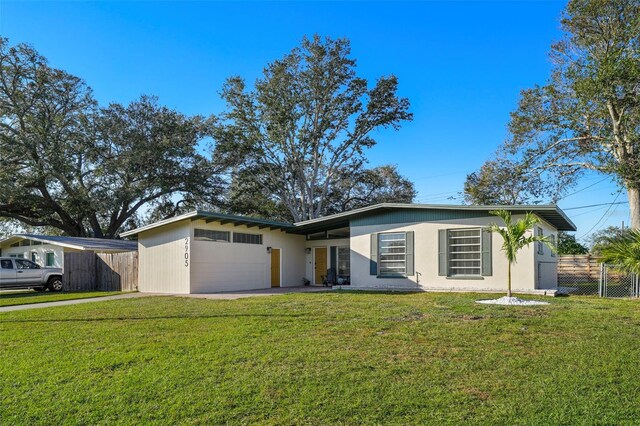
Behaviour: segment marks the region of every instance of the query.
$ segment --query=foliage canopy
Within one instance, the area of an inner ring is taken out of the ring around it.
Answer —
[[[376,144],[371,132],[381,128],[398,129],[403,121],[412,119],[408,100],[397,96],[398,81],[395,76],[380,77],[372,88],[366,80],[356,75],[356,61],[350,57],[350,44],[347,40],[316,37],[304,38],[300,47],[295,48],[282,58],[267,65],[261,78],[256,81],[252,90],[248,90],[243,79],[239,77],[228,78],[221,95],[229,107],[221,117],[215,133],[216,148],[215,156],[235,172],[245,177],[256,176],[251,183],[255,188],[260,187],[277,202],[285,206],[294,221],[319,217],[330,210],[330,194],[335,193],[337,183],[345,184],[341,176],[361,173],[365,162],[364,152]]]

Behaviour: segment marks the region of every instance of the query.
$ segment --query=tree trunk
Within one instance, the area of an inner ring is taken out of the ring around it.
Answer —
[[[511,282],[511,262],[508,262],[508,286],[507,297],[512,297]]]
[[[634,229],[640,229],[640,189],[628,186],[627,185],[627,190],[630,212],[630,227]]]

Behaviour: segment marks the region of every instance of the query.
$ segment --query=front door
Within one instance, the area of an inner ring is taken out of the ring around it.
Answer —
[[[272,248],[271,251],[271,287],[281,287],[281,258],[281,254],[280,249]]]
[[[315,279],[314,284],[317,285],[322,285],[323,281],[321,278],[327,274],[327,247],[316,247],[314,255],[315,261],[315,271],[314,275]]]

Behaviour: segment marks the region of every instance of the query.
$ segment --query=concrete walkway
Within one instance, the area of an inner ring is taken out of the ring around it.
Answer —
[[[153,294],[139,293],[125,293],[127,294],[78,299],[65,300],[52,302],[48,302],[28,304],[17,305],[0,307],[0,312],[7,312],[49,307],[73,305],[87,303],[132,298],[151,296]]]
[[[28,304],[0,307],[0,312],[7,312],[31,309],[73,305],[79,304],[131,298],[155,296],[171,296],[220,300],[232,300],[251,297],[271,296],[292,293],[305,293],[329,291],[332,289],[326,287],[284,287],[259,290],[253,290],[234,292],[208,293],[206,294],[177,294],[155,293],[130,293],[118,295],[58,301]]]

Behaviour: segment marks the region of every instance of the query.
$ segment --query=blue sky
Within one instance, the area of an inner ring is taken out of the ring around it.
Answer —
[[[566,2],[360,2],[148,2],[37,2],[0,0],[0,33],[13,43],[28,42],[49,59],[51,64],[85,79],[101,103],[131,101],[143,94],[157,95],[161,103],[189,114],[216,114],[225,108],[218,94],[226,77],[238,74],[251,83],[260,75],[264,66],[297,46],[303,36],[317,34],[350,38],[359,74],[373,82],[380,75],[395,74],[400,79],[399,94],[410,99],[415,121],[405,124],[399,132],[381,131],[375,135],[380,143],[368,153],[371,165],[395,163],[403,174],[415,182],[418,192],[417,203],[457,203],[466,174],[479,168],[505,138],[509,112],[515,108],[519,90],[545,82],[550,68],[548,53],[551,43],[560,37],[559,18]],[[628,221],[628,205],[600,206],[584,209],[571,208],[615,201],[618,187],[604,176],[588,175],[560,205],[577,224],[579,237],[609,225]],[[616,200],[627,201],[624,192]]]

